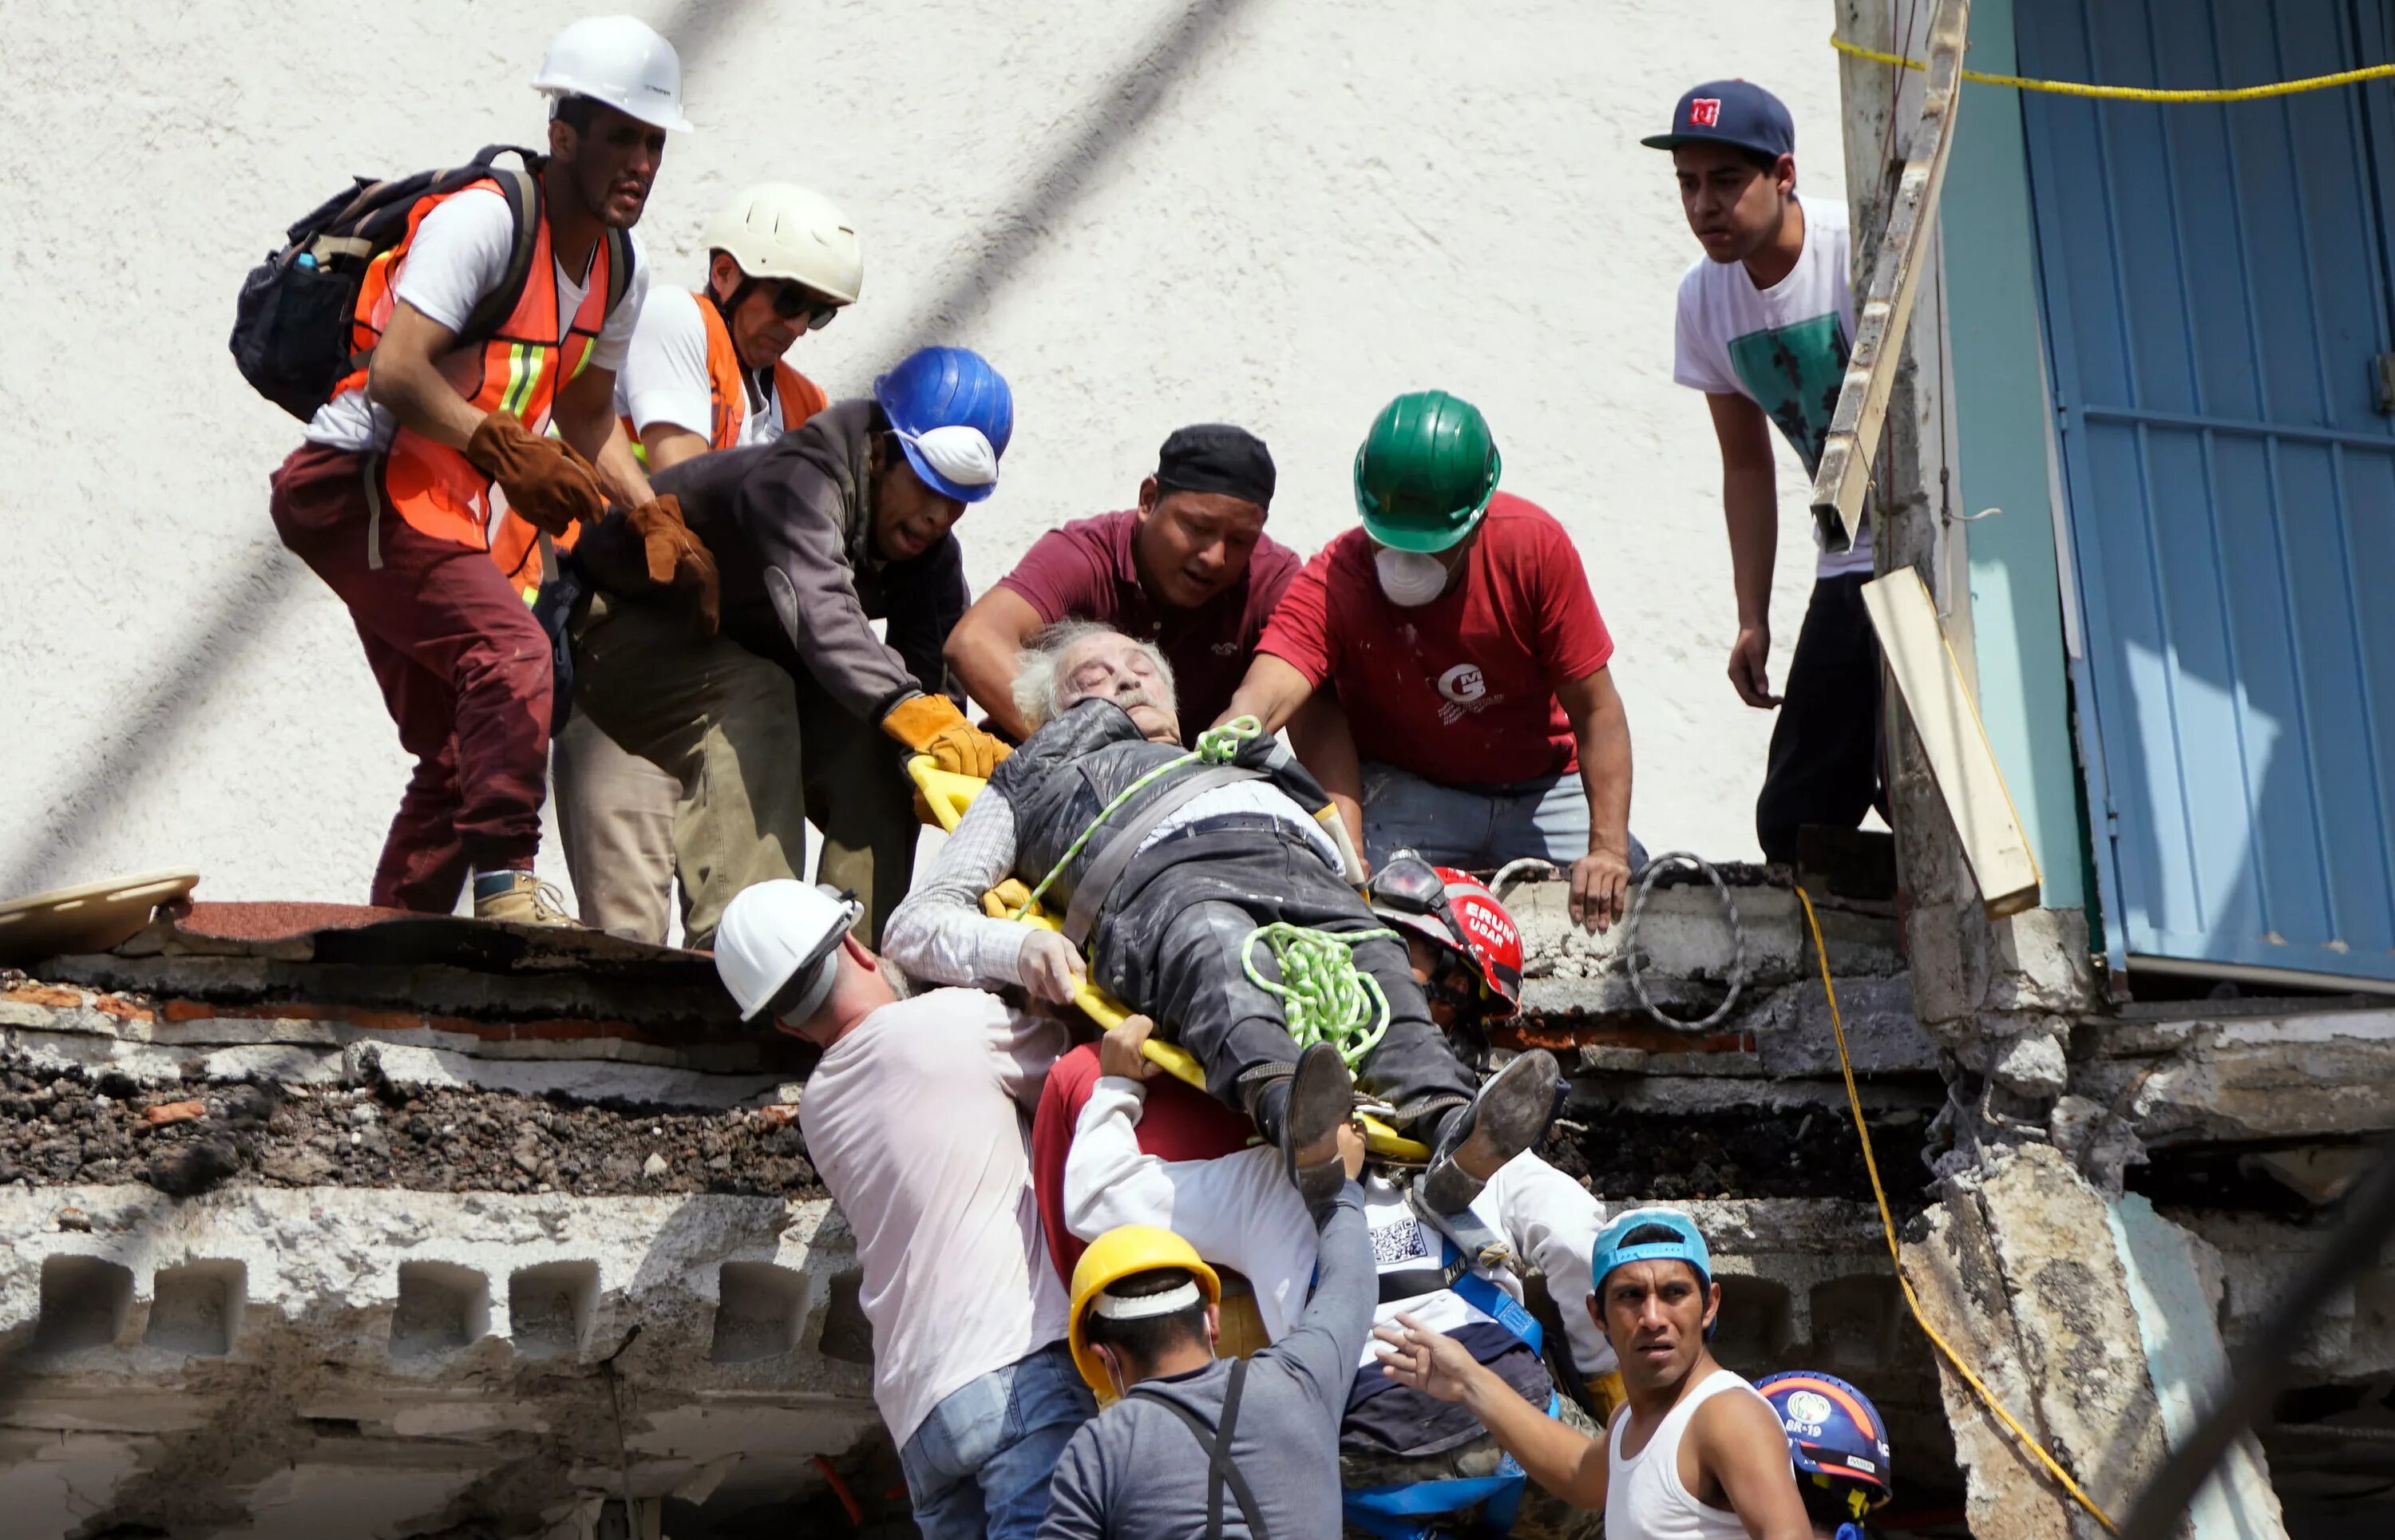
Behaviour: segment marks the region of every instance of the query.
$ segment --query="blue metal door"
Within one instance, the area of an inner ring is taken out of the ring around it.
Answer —
[[[2042,285],[2086,658],[2078,677],[2109,936],[2114,955],[2395,980],[2395,419],[2381,413],[2373,360],[2394,350],[2388,237],[2395,95],[2381,82],[2244,104],[2161,105],[2027,94],[2024,104]],[[2331,73],[2395,59],[2387,0],[2018,0],[2020,73],[2032,77],[2164,86],[2237,86]]]

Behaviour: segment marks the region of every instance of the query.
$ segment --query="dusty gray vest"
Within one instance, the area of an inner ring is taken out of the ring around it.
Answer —
[[[1127,712],[1108,699],[1085,699],[1046,724],[998,766],[989,783],[1013,808],[1017,835],[1014,876],[1036,886],[1107,804],[1145,774],[1187,752],[1182,747],[1145,740]],[[1042,897],[1043,909],[1062,915],[1071,904],[1079,883],[1124,831],[1137,832],[1149,822],[1143,815],[1160,800],[1175,795],[1176,783],[1198,772],[1197,765],[1162,777],[1144,789],[1100,827]],[[1309,813],[1329,802],[1317,783],[1270,737],[1261,737],[1242,745],[1234,763],[1277,787]]]

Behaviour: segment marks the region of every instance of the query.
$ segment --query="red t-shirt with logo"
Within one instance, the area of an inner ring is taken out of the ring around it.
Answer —
[[[1290,585],[1257,648],[1298,668],[1316,687],[1335,684],[1360,755],[1449,786],[1503,786],[1577,769],[1576,742],[1555,689],[1607,667],[1614,649],[1575,548],[1560,523],[1537,505],[1501,492],[1491,501],[1462,582],[1432,604],[1406,609],[1388,601],[1376,580],[1374,546],[1360,526],[1339,536],[1315,555]]]
[[[1191,743],[1225,710],[1281,595],[1300,567],[1296,554],[1265,536],[1260,537],[1239,580],[1192,611],[1164,610],[1151,600],[1139,580],[1133,551],[1140,512],[1131,510],[1065,524],[1044,534],[999,585],[1028,602],[1046,625],[1074,618],[1100,622],[1158,646],[1174,670],[1184,742]]]

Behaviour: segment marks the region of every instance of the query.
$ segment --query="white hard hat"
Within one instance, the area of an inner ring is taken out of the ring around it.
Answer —
[[[668,132],[690,132],[693,126],[682,115],[681,64],[672,45],[645,23],[629,16],[587,18],[570,24],[552,40],[533,86],[554,97],[585,96]]]
[[[790,879],[765,881],[740,891],[725,908],[714,936],[714,956],[719,974],[741,1012],[742,1021],[754,1023],[770,1017],[795,1025],[805,1021],[823,1004],[837,974],[839,945],[864,908],[851,894]]]
[[[855,301],[862,285],[862,255],[856,232],[836,206],[819,194],[789,183],[764,183],[746,189],[717,212],[701,235],[704,249],[728,253],[749,278],[794,280],[842,305]]]

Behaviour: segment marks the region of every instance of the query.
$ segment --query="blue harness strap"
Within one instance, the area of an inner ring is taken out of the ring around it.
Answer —
[[[1485,1504],[1473,1533],[1500,1536],[1511,1533],[1528,1480],[1525,1470],[1510,1454],[1505,1454],[1492,1476],[1393,1484],[1347,1490],[1342,1498],[1344,1516],[1352,1525],[1383,1540],[1431,1540],[1455,1530],[1434,1520]],[[1546,1414],[1553,1418],[1560,1411],[1561,1396],[1552,1394]]]
[[[1543,1331],[1528,1308],[1489,1279],[1466,1267],[1457,1270],[1449,1287],[1454,1294],[1496,1321],[1527,1345],[1535,1356],[1542,1355]],[[1443,1241],[1443,1262],[1453,1271],[1462,1255],[1451,1241]]]

